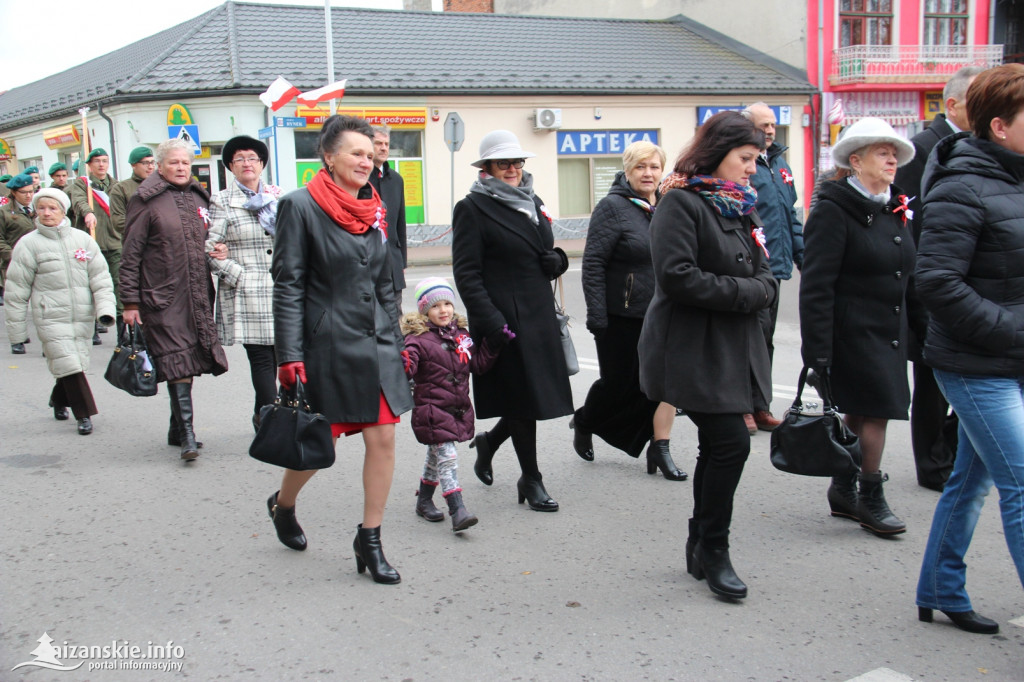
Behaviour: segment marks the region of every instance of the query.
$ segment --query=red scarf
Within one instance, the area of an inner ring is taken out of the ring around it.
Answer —
[[[325,211],[334,222],[350,233],[355,234],[363,234],[372,227],[380,230],[384,240],[387,234],[386,230],[387,224],[385,220],[386,210],[376,189],[371,186],[372,197],[368,199],[357,199],[337,185],[325,169],[321,169],[306,186],[315,202]]]

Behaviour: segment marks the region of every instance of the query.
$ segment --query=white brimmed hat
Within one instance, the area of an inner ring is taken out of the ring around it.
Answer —
[[[517,136],[511,132],[506,130],[494,130],[485,135],[481,141],[479,149],[480,158],[470,165],[482,169],[487,161],[499,159],[522,159],[534,157],[535,154],[525,151],[521,148]]]
[[[849,157],[858,150],[874,144],[885,143],[892,144],[896,147],[897,165],[902,166],[910,162],[915,157],[915,149],[912,143],[903,137],[897,134],[889,123],[879,118],[867,117],[857,121],[845,129],[841,137],[832,149],[832,158],[836,166],[849,169]]]

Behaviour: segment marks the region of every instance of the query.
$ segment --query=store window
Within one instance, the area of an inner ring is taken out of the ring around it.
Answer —
[[[840,37],[840,46],[845,47],[857,45],[892,45],[892,0],[840,0],[839,9]]]
[[[967,45],[968,17],[968,0],[925,0],[924,7],[924,30],[923,43],[927,45],[950,46]]]
[[[588,130],[570,131],[560,130],[556,141],[559,158],[558,167],[559,215],[564,218],[589,216],[598,202],[607,195],[618,171],[622,170],[622,153],[632,142],[644,140],[658,144],[658,130]]]

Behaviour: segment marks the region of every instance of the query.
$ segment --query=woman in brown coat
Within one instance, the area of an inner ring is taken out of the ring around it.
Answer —
[[[208,205],[209,195],[191,176],[192,151],[188,144],[179,140],[168,140],[158,147],[155,154],[158,169],[142,183],[128,205],[120,278],[125,325],[129,327],[136,322],[144,325],[149,352],[159,378],[168,382],[172,411],[179,428],[181,458],[189,462],[199,455],[193,428],[192,378],[204,373],[221,374],[228,369],[226,356],[217,336],[214,318],[214,289],[204,247],[209,220]]]

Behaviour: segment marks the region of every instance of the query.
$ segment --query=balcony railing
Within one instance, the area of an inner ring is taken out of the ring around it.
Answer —
[[[844,85],[861,83],[945,83],[951,75],[964,66],[979,66],[987,68],[1001,64],[1003,59],[1003,45],[949,46],[918,45],[855,45],[834,50],[832,69],[829,80],[832,85]]]

